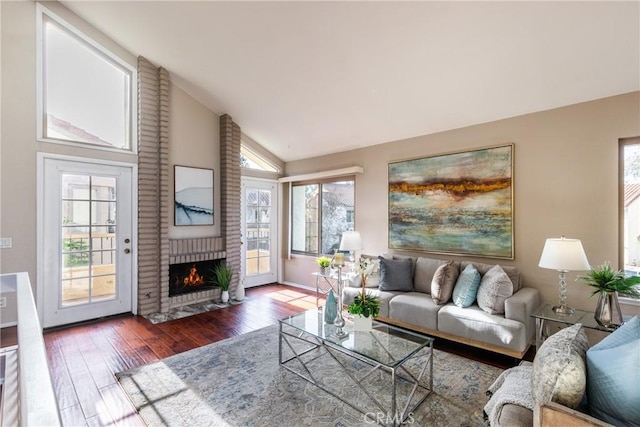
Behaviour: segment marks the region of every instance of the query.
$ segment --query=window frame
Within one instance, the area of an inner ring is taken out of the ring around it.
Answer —
[[[291,196],[293,193],[293,188],[298,186],[319,185],[318,210],[318,231],[317,242],[318,240],[317,252],[300,251],[293,248],[293,210],[294,208],[292,200],[289,215],[290,231],[289,241],[290,253],[295,255],[310,256],[316,257],[323,255],[332,255],[322,253],[322,244],[323,240],[322,227],[323,222],[322,195],[322,185],[350,181],[353,183],[353,194],[354,198],[353,207],[351,214],[353,218],[353,226],[350,226],[346,231],[355,229],[356,211],[357,211],[355,199],[356,193],[356,178],[354,174],[348,176],[339,176],[320,179],[300,181],[295,181],[291,182]]]
[[[618,202],[618,241],[619,245],[618,264],[618,269],[625,271],[625,226],[626,222],[625,193],[625,157],[624,155],[625,147],[631,145],[638,145],[640,148],[640,136],[636,137],[624,138],[619,139],[618,150],[618,157],[619,161],[618,170],[618,185],[619,189]],[[640,306],[640,299],[637,299],[623,296],[619,296],[620,300],[630,304]]]
[[[41,4],[37,2],[36,7],[36,61],[37,133],[36,137],[38,142],[51,143],[94,150],[131,154],[137,154],[138,127],[137,118],[137,69],[126,61],[57,14]],[[49,136],[45,133],[47,128],[46,91],[46,76],[44,56],[45,52],[45,34],[44,27],[47,22],[51,22],[63,31],[83,45],[93,53],[129,76],[128,98],[129,102],[126,118],[126,134],[128,142],[128,147],[124,148],[103,146],[83,141],[66,140]]]

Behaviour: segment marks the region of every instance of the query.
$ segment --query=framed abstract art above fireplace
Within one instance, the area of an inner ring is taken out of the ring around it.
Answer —
[[[407,250],[508,259],[514,259],[513,188],[513,144],[393,162],[388,164],[388,246],[392,249]]]
[[[213,188],[214,170],[208,169],[180,166],[176,165],[174,168],[174,183],[175,187],[174,208],[174,222],[176,226],[189,225],[214,225],[214,199]]]

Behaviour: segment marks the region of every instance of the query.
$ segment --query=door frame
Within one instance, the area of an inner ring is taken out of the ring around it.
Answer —
[[[246,260],[245,256],[246,236],[246,229],[245,194],[244,190],[246,185],[246,181],[252,181],[274,185],[273,195],[276,199],[276,203],[271,203],[271,218],[275,228],[275,232],[271,238],[271,245],[273,256],[275,256],[274,265],[275,270],[273,273],[276,281],[280,282],[281,273],[282,269],[280,253],[281,247],[280,226],[281,210],[281,202],[280,185],[277,180],[264,178],[260,178],[249,176],[241,176],[241,231],[242,235],[241,240],[241,267],[240,284],[247,289],[245,282],[246,276]],[[258,284],[254,284],[247,287],[261,286]]]
[[[89,164],[123,167],[131,169],[131,179],[132,183],[131,194],[131,235],[135,237],[135,245],[132,245],[131,268],[131,310],[133,314],[137,314],[138,298],[138,265],[137,261],[138,211],[138,167],[136,163],[132,163],[99,159],[42,152],[37,152],[37,204],[36,208],[37,224],[37,267],[36,300],[37,310],[41,325],[44,324],[44,243],[44,206],[45,202],[44,185],[45,174],[44,168],[45,160],[53,160],[75,162]]]

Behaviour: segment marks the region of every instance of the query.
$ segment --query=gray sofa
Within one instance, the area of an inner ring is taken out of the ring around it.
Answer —
[[[530,316],[541,304],[538,290],[522,286],[520,274],[515,267],[501,266],[513,285],[512,294],[504,300],[504,313],[492,314],[483,309],[475,302],[469,307],[461,307],[448,300],[435,302],[432,293],[434,275],[443,264],[452,263],[458,274],[472,263],[482,278],[495,265],[463,261],[448,261],[423,257],[411,257],[394,254],[383,254],[384,260],[411,260],[411,283],[402,290],[386,290],[390,275],[384,271],[370,276],[366,282],[367,292],[380,297],[380,313],[378,320],[435,336],[496,352],[520,359],[524,356],[534,338],[535,332],[534,320]],[[343,303],[347,306],[360,291],[360,282],[356,276],[344,290]],[[381,279],[386,286],[379,287]]]

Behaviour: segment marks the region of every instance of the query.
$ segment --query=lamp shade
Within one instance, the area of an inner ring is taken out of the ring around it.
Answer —
[[[583,248],[581,241],[578,239],[569,239],[562,237],[560,238],[548,238],[545,243],[539,263],[539,267],[561,271],[582,271],[589,270],[590,266]]]
[[[342,234],[339,250],[342,251],[353,251],[357,250],[362,249],[362,242],[361,237],[359,232],[355,231],[347,231]]]

